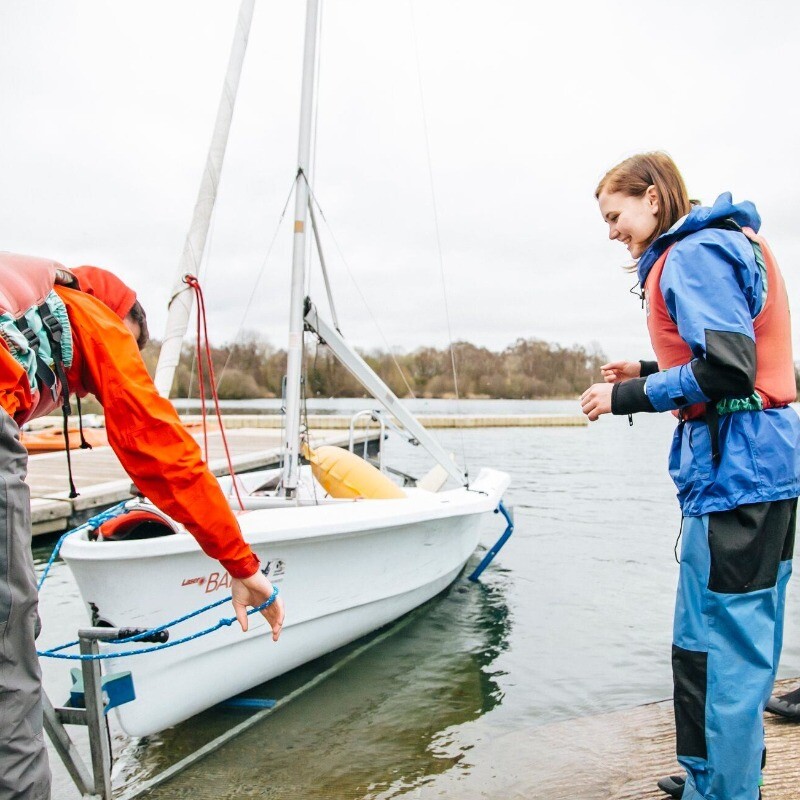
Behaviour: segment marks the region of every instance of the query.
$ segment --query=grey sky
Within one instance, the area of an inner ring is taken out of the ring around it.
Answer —
[[[331,229],[322,234],[344,332],[358,347],[384,346],[331,237],[332,233],[390,345],[405,349],[447,341],[426,144],[427,132],[453,335],[497,349],[528,335],[568,345],[597,343],[611,357],[641,357],[650,353],[640,305],[628,292],[635,279],[620,269],[627,251],[608,241],[592,193],[606,168],[635,151],[666,149],[683,170],[691,195],[709,203],[722,190],[757,203],[796,307],[800,296],[800,209],[797,89],[800,7],[794,2],[538,2],[430,0],[413,4],[427,127],[423,123],[410,0],[325,0],[323,12],[315,190]],[[4,0],[0,5],[0,248],[112,268],[139,290],[157,336],[163,331],[167,293],[182,250],[212,130],[239,0],[46,0]],[[213,338],[220,342],[236,335],[288,193],[295,169],[304,4],[258,1],[210,242],[209,272],[205,279]],[[281,227],[245,325],[285,347],[291,210]],[[316,270],[311,291],[326,310]],[[795,353],[800,355],[800,328],[795,326]]]

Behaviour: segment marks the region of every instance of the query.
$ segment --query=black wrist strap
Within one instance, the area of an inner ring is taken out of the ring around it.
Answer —
[[[622,415],[643,412],[656,412],[645,391],[646,378],[635,378],[614,384],[611,399],[611,410],[613,415]]]

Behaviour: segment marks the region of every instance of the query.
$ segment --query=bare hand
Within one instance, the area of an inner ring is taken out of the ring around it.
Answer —
[[[232,579],[231,584],[232,602],[237,619],[244,633],[248,630],[247,606],[255,607],[265,602],[271,595],[273,591],[273,585],[259,569],[250,577],[242,579]],[[281,632],[285,615],[285,609],[283,600],[279,594],[272,604],[260,612],[267,621],[271,628],[273,641],[277,641]]]
[[[601,414],[611,413],[611,398],[613,390],[613,386],[608,383],[596,383],[591,386],[585,391],[581,397],[581,409],[587,416],[590,421],[596,421]]]
[[[600,366],[602,376],[605,382],[610,383],[616,383],[628,379],[640,377],[641,371],[641,363],[638,361],[616,361]]]

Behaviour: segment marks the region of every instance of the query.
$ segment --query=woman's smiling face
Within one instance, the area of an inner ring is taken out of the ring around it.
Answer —
[[[658,199],[655,187],[651,186],[642,196],[638,197],[618,191],[613,193],[601,192],[598,198],[601,213],[609,228],[609,238],[620,242],[626,246],[632,258],[639,258],[650,243],[657,228]]]

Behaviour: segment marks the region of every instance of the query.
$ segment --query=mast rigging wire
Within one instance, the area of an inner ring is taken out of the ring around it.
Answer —
[[[341,260],[344,265],[349,277],[370,317],[385,347],[404,383],[408,392],[413,399],[417,398],[405,374],[385,336],[382,329],[348,263],[328,221],[310,185],[309,186],[309,198],[318,209]]]
[[[408,0],[416,66],[428,170],[436,241],[449,346],[450,355],[456,400],[456,413],[460,413],[460,396],[449,306],[438,215],[438,208],[432,164],[429,132],[427,119],[416,23],[413,0]],[[467,478],[469,473],[466,460],[463,429],[459,428],[459,435],[461,442],[462,457]]]
[[[296,175],[293,179],[283,208],[273,234],[266,253],[263,259],[249,298],[241,319],[240,325],[235,334],[232,341],[232,345],[235,344],[243,332],[248,315],[250,311],[258,288],[264,273],[269,258],[273,249],[293,193],[298,176]],[[217,390],[223,380],[231,358],[233,354],[233,348],[232,346],[223,365],[217,385]]]

